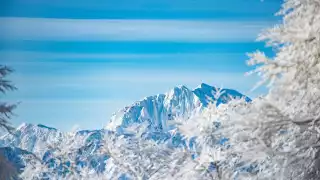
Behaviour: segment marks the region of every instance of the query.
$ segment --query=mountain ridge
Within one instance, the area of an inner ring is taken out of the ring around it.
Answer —
[[[151,129],[158,131],[159,130],[165,130],[166,125],[166,121],[174,119],[175,117],[182,116],[187,118],[189,116],[193,113],[197,113],[207,106],[217,100],[217,105],[222,103],[226,103],[233,98],[245,98],[246,101],[251,101],[251,99],[235,90],[230,89],[226,89],[216,88],[207,84],[203,83],[199,85],[199,86],[192,90],[183,85],[177,86],[172,89],[166,93],[162,94],[158,94],[153,96],[148,96],[132,104],[121,109],[117,112],[113,114],[105,128],[106,129],[115,131],[120,130],[129,126],[136,123],[140,123],[148,121],[149,125],[151,125]],[[216,97],[216,93],[219,91],[220,93],[220,97]]]

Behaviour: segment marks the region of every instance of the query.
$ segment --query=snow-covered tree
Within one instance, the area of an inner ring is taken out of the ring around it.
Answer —
[[[224,106],[217,108],[213,106],[199,117],[191,121],[197,123],[189,123],[190,119],[180,127],[187,136],[197,136],[200,157],[198,161],[202,164],[214,163],[220,179],[228,179],[232,178],[246,179],[320,179],[320,173],[319,145],[320,131],[319,127],[320,121],[320,0],[286,0],[278,14],[283,16],[282,23],[264,31],[258,39],[264,41],[275,50],[275,57],[267,57],[261,52],[250,54],[249,65],[257,65],[256,69],[250,73],[258,73],[262,78],[261,84],[268,83],[269,92],[266,96],[258,98],[249,103],[234,101]],[[225,143],[221,144],[220,139],[226,139]],[[218,122],[219,128],[215,127]],[[199,132],[194,134],[191,132]]]
[[[265,98],[264,102],[261,108],[264,109],[261,118],[266,120],[261,122],[261,126],[259,129],[266,146],[271,148],[276,151],[285,152],[282,156],[285,160],[284,173],[285,178],[296,179],[320,179],[319,154],[319,143],[320,133],[319,129],[320,113],[320,12],[320,0],[287,0],[278,14],[283,16],[283,23],[267,30],[260,35],[259,40],[267,41],[267,45],[272,46],[276,52],[276,56],[272,58],[268,58],[264,54],[259,52],[252,54],[249,64],[261,64],[255,71],[262,75],[263,81],[271,83],[269,93]],[[285,130],[285,139],[281,136],[272,137],[279,130]],[[284,140],[279,142],[276,140]]]
[[[46,149],[48,153],[45,159],[40,155],[37,157],[29,157],[25,160],[28,164],[21,175],[23,179],[66,179],[72,179],[76,180],[81,179],[85,180],[90,179],[136,179],[140,180],[165,178],[176,173],[166,174],[169,172],[177,172],[182,165],[178,166],[180,162],[185,162],[187,152],[182,150],[174,150],[165,144],[142,138],[139,133],[137,135],[128,137],[110,132],[106,131],[100,140],[93,139],[94,142],[90,141],[92,133],[82,136],[77,135],[77,132],[71,133],[63,133],[59,140],[47,145]],[[102,156],[107,157],[100,165],[90,166],[90,159],[92,156],[97,157]],[[102,166],[103,171],[99,171],[98,166]]]

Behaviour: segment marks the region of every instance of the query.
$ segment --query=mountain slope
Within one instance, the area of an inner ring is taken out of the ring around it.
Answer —
[[[189,117],[192,113],[200,111],[210,103],[216,101],[218,105],[222,103],[226,103],[232,98],[244,98],[248,101],[252,101],[249,98],[238,92],[234,90],[228,89],[219,89],[203,83],[195,89],[191,90],[184,86],[175,87],[167,93],[147,97],[142,100],[138,101],[133,104],[122,109],[116,113],[111,117],[110,121],[105,128],[111,130],[120,132],[134,124],[139,123],[146,123],[150,130],[155,131],[165,131],[169,128],[166,123],[176,117]],[[219,97],[216,97],[217,91],[221,93]]]
[[[0,147],[18,147],[22,149],[36,154],[42,156],[45,152],[46,146],[50,144],[51,143],[57,142],[62,137],[62,133],[57,130],[58,129],[48,127],[40,124],[39,125],[35,125],[24,123],[23,122],[16,130],[13,134],[7,134],[0,138]]]

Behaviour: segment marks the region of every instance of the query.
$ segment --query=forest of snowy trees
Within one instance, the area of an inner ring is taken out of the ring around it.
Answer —
[[[111,132],[105,134],[98,153],[108,155],[112,160],[113,169],[102,173],[95,172],[88,167],[80,167],[75,164],[75,156],[71,153],[84,147],[84,139],[75,139],[75,133],[66,133],[59,142],[48,145],[52,153],[58,159],[60,164],[68,162],[67,166],[56,168],[43,163],[32,157],[21,175],[22,179],[157,179],[219,179],[223,180],[236,179],[268,180],[272,179],[281,180],[320,180],[320,0],[286,0],[277,15],[282,17],[281,23],[264,31],[259,35],[258,40],[263,41],[275,51],[275,57],[268,57],[262,52],[257,51],[249,54],[250,59],[247,63],[255,68],[251,73],[256,73],[261,77],[261,81],[256,85],[267,85],[268,93],[249,102],[242,99],[235,99],[226,104],[217,105],[213,104],[204,111],[187,119],[177,118],[174,122],[177,128],[169,132],[173,135],[179,133],[190,146],[180,147],[173,147],[167,146],[166,142],[159,143],[151,140],[141,138],[140,130],[145,127],[134,127],[137,135],[126,138],[118,136]],[[7,119],[1,119],[1,125],[6,128]],[[111,166],[110,162],[106,166]]]

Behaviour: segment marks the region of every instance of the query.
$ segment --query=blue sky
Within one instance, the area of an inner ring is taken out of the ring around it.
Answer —
[[[256,42],[255,38],[261,30],[274,24],[280,19],[273,16],[280,7],[281,0],[267,0],[262,2],[258,0],[137,0],[58,0],[54,1],[44,0],[0,0],[0,62],[15,69],[10,78],[20,90],[1,96],[2,100],[12,102],[22,102],[16,110],[17,115],[12,121],[15,126],[23,122],[46,124],[64,130],[69,130],[75,125],[79,125],[83,129],[91,129],[102,128],[108,121],[112,113],[125,106],[146,96],[165,92],[175,86],[183,84],[193,89],[202,82],[221,87],[233,88],[253,97],[264,92],[263,88],[253,92],[249,91],[259,78],[255,77],[245,77],[244,73],[252,69],[244,64],[247,59],[246,52],[252,52],[258,49],[263,50],[271,56],[273,51],[264,47],[263,42]]]

